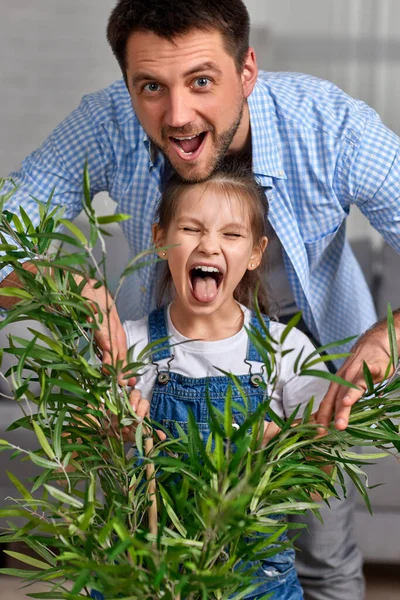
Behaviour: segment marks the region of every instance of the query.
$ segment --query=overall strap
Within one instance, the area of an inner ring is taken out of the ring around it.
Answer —
[[[263,363],[263,361],[259,353],[249,338],[248,337],[247,352],[246,360],[250,361],[259,362]],[[251,319],[250,321],[251,329],[255,329],[261,333],[264,337],[265,334],[261,325],[255,312],[251,311]],[[270,326],[270,321],[269,317],[265,315],[261,315],[265,325],[268,330]]]
[[[158,309],[151,312],[148,317],[148,335],[149,343],[153,343],[162,338],[168,338],[169,335],[167,325],[167,306]],[[169,358],[171,355],[171,349],[167,346],[168,342],[164,340],[161,344],[156,345],[153,349],[157,349],[153,355],[153,361],[157,362],[163,359]]]

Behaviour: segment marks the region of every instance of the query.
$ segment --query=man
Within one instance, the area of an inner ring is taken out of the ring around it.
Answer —
[[[345,237],[345,222],[351,203],[356,203],[391,244],[400,249],[395,223],[398,215],[397,184],[399,177],[398,138],[384,127],[375,113],[367,106],[352,99],[331,84],[305,75],[258,73],[254,51],[248,47],[249,19],[242,0],[120,0],[111,15],[106,35],[122,69],[124,80],[83,99],[80,106],[58,127],[40,149],[25,160],[19,173],[12,176],[22,186],[6,207],[16,211],[21,203],[32,218],[38,209],[30,194],[45,201],[56,185],[53,203],[65,206],[65,217],[73,219],[82,208],[82,173],[84,161],[88,160],[93,195],[106,189],[118,205],[117,210],[134,216],[121,224],[134,254],[151,245],[151,223],[163,183],[175,169],[185,178],[196,182],[208,177],[227,153],[250,159],[255,177],[264,186],[270,208],[270,233],[273,261],[270,279],[284,318],[301,308],[308,331],[322,343],[362,332],[374,322],[375,314],[368,289]],[[360,555],[351,537],[351,512],[345,502],[334,505],[334,512],[324,512],[325,528],[310,520],[310,534],[301,544],[298,569],[309,600],[362,600],[363,590]],[[156,288],[156,270],[151,266],[138,272],[128,286],[130,312],[123,317],[138,318],[153,305]],[[125,357],[125,337],[115,310],[111,316],[112,341],[108,339],[106,326],[99,336],[108,360]],[[86,284],[85,295],[105,307],[104,292]],[[15,275],[5,271],[3,285],[11,284]],[[336,391],[325,407],[325,419],[332,408]]]

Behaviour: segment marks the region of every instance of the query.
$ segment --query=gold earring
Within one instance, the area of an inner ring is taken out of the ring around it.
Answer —
[[[162,252],[162,256],[165,257],[166,256],[166,252]]]
[[[254,263],[252,263],[249,265],[253,268],[254,267]]]

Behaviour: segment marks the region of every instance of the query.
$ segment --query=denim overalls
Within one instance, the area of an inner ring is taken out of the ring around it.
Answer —
[[[163,348],[153,354],[153,362],[157,367],[157,375],[153,390],[150,411],[151,418],[167,427],[175,437],[179,437],[176,422],[187,432],[188,412],[189,406],[193,413],[205,442],[209,434],[208,415],[206,400],[206,392],[215,407],[222,412],[224,411],[225,396],[229,385],[232,390],[232,400],[238,404],[244,405],[238,390],[233,386],[230,378],[222,375],[203,378],[187,377],[173,371],[174,363],[173,348]],[[303,593],[294,566],[294,549],[287,549],[261,563],[260,567],[254,575],[254,582],[261,583],[256,594],[244,597],[248,600],[257,598],[272,592],[271,600],[303,600]],[[251,362],[262,362],[257,351],[248,339],[246,364],[249,360],[249,374],[236,376],[248,398],[249,411],[253,412],[259,403],[265,400],[265,391],[258,384],[263,375],[259,372],[252,373]],[[148,318],[149,344],[169,335],[167,324],[167,307],[151,312]],[[233,417],[236,424],[241,425],[244,419],[243,414],[233,408]],[[256,316],[252,312],[251,325],[260,330],[260,325]],[[101,600],[103,596],[93,593],[91,597]],[[269,319],[264,316],[265,323],[269,327]],[[158,365],[159,361],[163,361],[163,365]]]

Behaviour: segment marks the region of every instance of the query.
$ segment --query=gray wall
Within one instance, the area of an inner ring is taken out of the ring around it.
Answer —
[[[0,83],[1,87],[0,104],[0,173],[5,174],[17,167],[24,156],[37,147],[47,135],[77,104],[82,95],[105,86],[119,77],[119,68],[107,45],[104,34],[106,21],[114,0],[0,0]]]

